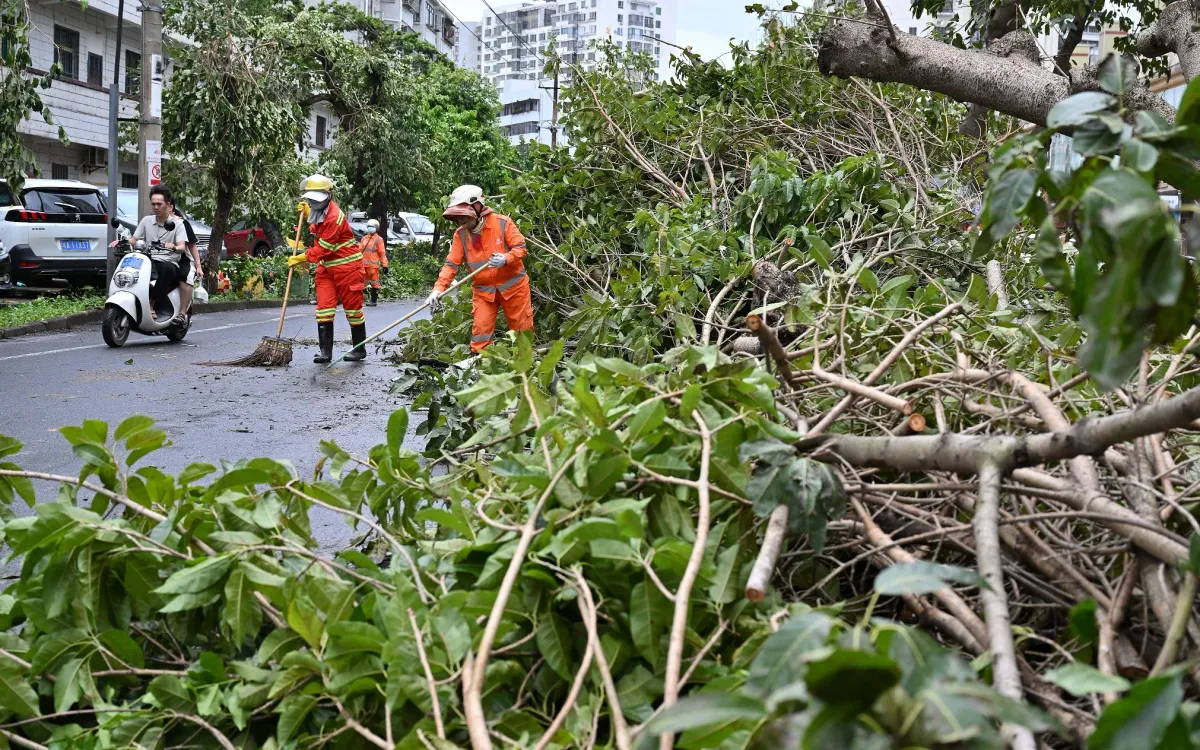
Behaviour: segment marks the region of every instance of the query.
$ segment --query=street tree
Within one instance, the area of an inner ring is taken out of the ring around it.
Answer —
[[[190,41],[173,50],[175,67],[164,97],[164,145],[175,159],[206,166],[213,186],[212,237],[204,272],[209,284],[215,281],[221,246],[232,213],[239,202],[257,200],[263,182],[278,195],[282,177],[296,173],[286,167],[295,162],[295,151],[303,120],[297,85],[299,70],[281,42],[288,8],[267,3],[243,3],[230,0],[206,0],[180,3],[167,17],[168,26]]]
[[[25,3],[7,1],[0,5],[0,179],[6,180],[11,191],[19,191],[29,168],[35,165],[32,155],[25,146],[17,126],[32,116],[40,117],[48,124],[53,125],[53,116],[49,108],[44,105],[39,92],[48,89],[54,79],[61,75],[61,65],[56,61],[44,75],[36,75],[31,72],[32,62],[29,34],[28,9]],[[59,126],[59,140],[66,145],[68,139],[65,130]]]

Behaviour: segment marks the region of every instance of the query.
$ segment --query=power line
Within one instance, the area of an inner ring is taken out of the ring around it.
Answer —
[[[443,9],[454,18],[457,23],[473,35],[486,48],[500,57],[505,59],[507,62],[514,63],[519,62],[505,56],[502,52],[493,48],[491,42],[486,41],[467,24],[462,21],[448,6],[443,6]],[[479,64],[482,68],[482,59]]]
[[[540,55],[537,49],[531,46],[524,39],[524,35],[519,33],[510,26],[503,19],[490,4],[487,0],[482,0],[484,4],[492,14],[496,17],[498,22],[515,35],[519,42],[534,54],[535,59],[539,59],[545,65],[546,59]]]

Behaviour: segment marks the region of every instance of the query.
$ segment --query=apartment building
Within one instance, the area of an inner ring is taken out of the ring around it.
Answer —
[[[416,34],[451,59],[455,59],[459,33],[458,24],[455,18],[439,0],[344,0],[367,14],[378,18],[394,28]],[[314,4],[318,0],[308,0]]]
[[[604,53],[597,48],[600,42],[610,41],[618,47],[647,55],[655,62],[651,78],[664,80],[670,77],[670,48],[662,42],[674,42],[676,37],[676,0],[523,0],[494,6],[482,21],[482,45],[478,71],[496,85],[504,108],[501,118],[502,129],[513,143],[536,141],[551,143],[552,103],[552,82],[545,73],[546,60],[551,47],[566,64],[560,75],[560,84],[569,78],[575,66],[586,70],[595,69]],[[559,142],[564,140],[560,129]]]
[[[53,124],[47,124],[39,114],[19,123],[18,130],[33,156],[33,167],[44,177],[79,180],[95,184],[108,183],[109,95],[116,60],[120,59],[120,117],[134,117],[140,95],[141,43],[139,3],[126,2],[122,19],[117,19],[118,0],[93,0],[85,5],[78,3],[29,3],[29,39],[33,73],[44,73],[57,61],[63,68],[62,76],[41,92],[42,103],[52,111]],[[127,153],[118,164],[120,186],[138,187],[137,154]],[[58,128],[61,124],[70,140],[69,145],[60,144]],[[121,49],[116,43],[118,21],[123,24]]]
[[[455,65],[466,70],[479,71],[483,52],[483,25],[481,21],[459,22],[457,42],[454,58]]]

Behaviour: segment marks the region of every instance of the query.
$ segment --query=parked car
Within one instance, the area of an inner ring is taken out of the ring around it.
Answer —
[[[364,211],[356,211],[348,214],[350,226],[355,236],[356,240],[361,240],[366,231],[368,221],[370,217]],[[402,238],[389,228],[387,236],[385,241],[388,246],[393,246],[403,244]]]
[[[141,218],[138,213],[139,191],[131,188],[118,188],[117,218],[128,231],[132,233],[135,229]],[[197,239],[197,246],[202,257],[206,255],[211,237],[212,227],[179,208],[180,213],[190,222]],[[100,193],[107,197],[107,188],[99,187]],[[222,259],[228,256],[223,247]]]
[[[107,209],[103,194],[94,186],[71,180],[27,179],[19,195],[14,195],[5,181],[0,180],[0,240],[7,252],[10,270],[9,283],[37,286],[58,278],[72,283],[104,284],[107,252]]]
[[[250,255],[254,257],[269,257],[274,250],[269,239],[262,227],[252,226],[247,222],[241,221],[234,224],[224,237],[225,256],[239,256]]]
[[[416,241],[422,241],[433,242],[434,224],[428,217],[414,213],[403,212],[391,218],[391,229],[399,238],[401,244],[407,244]]]

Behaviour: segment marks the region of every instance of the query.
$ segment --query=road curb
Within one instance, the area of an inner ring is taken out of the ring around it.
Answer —
[[[74,327],[98,323],[101,319],[103,311],[99,309],[75,313],[60,317],[7,328],[0,328],[0,340],[15,338],[27,335],[65,330]],[[203,303],[193,303],[193,314],[216,313],[243,310],[276,308],[281,306],[283,300],[231,300]]]

